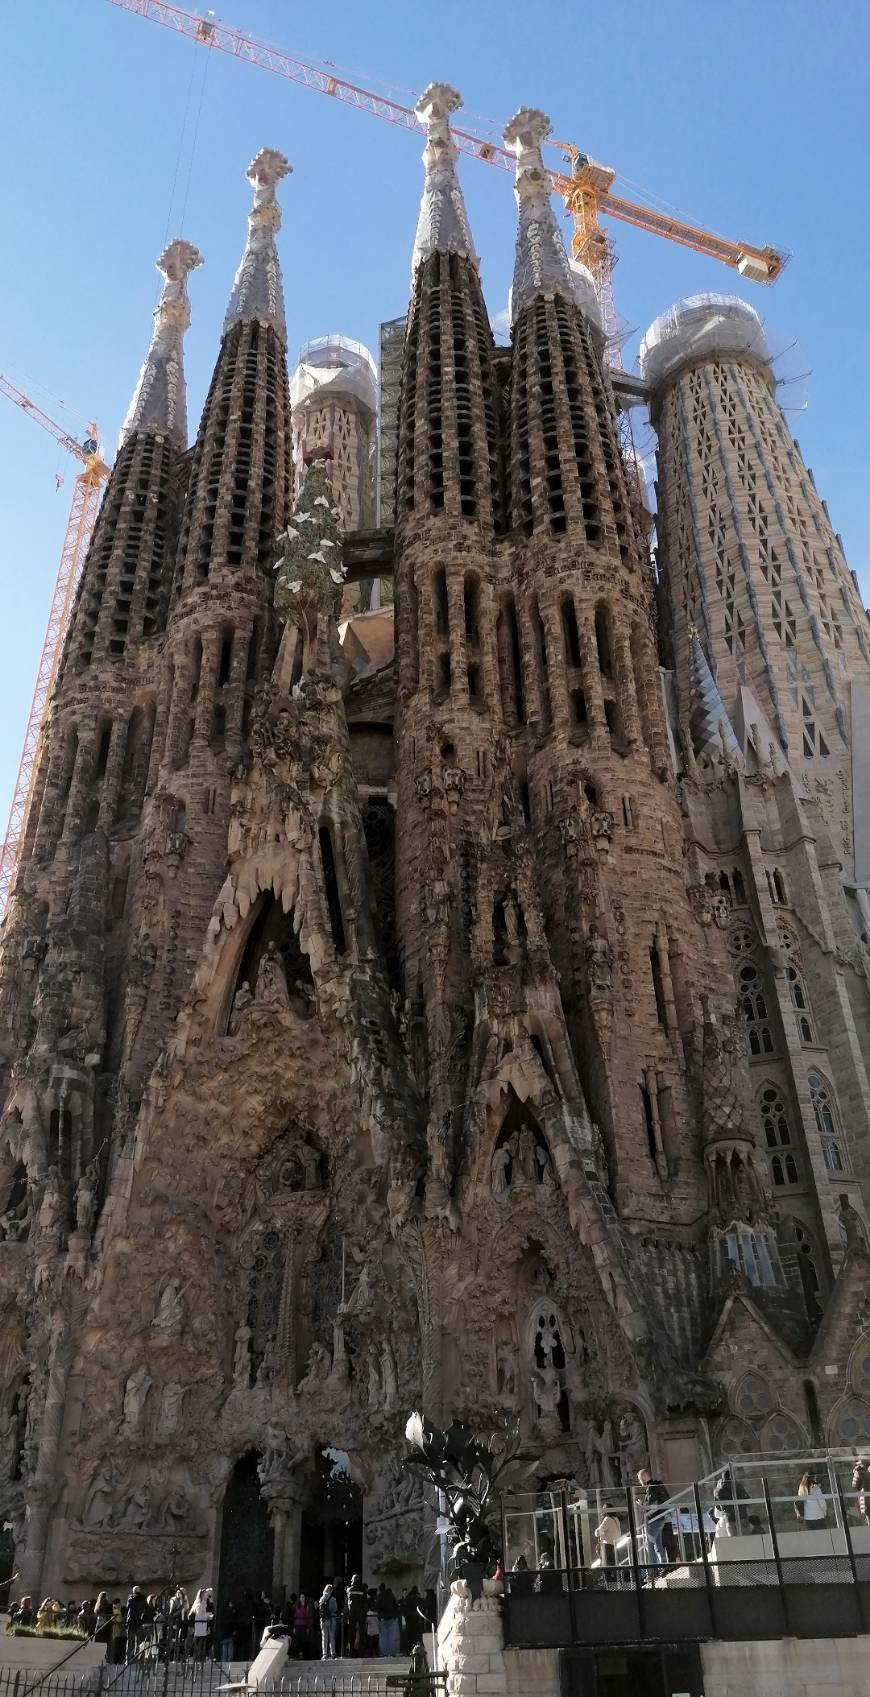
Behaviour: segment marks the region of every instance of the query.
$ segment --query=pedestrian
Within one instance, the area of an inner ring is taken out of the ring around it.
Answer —
[[[814,1470],[810,1469],[805,1472],[800,1481],[794,1506],[796,1516],[802,1528],[811,1530],[821,1527],[827,1519],[827,1502]]]
[[[344,1647],[347,1607],[346,1592],[346,1585],[341,1575],[336,1575],[332,1583],[337,1610],[337,1653],[340,1658],[344,1653]]]
[[[119,1599],[114,1599],[112,1603],[110,1630],[110,1647],[106,1659],[113,1665],[123,1665],[125,1657],[125,1643],[126,1637],[123,1610]]]
[[[190,1609],[189,1600],[185,1588],[178,1586],[169,1602],[167,1629],[167,1654],[170,1661],[184,1662],[186,1655],[188,1624]]]
[[[396,1657],[399,1652],[399,1636],[398,1607],[393,1590],[382,1582],[378,1589],[377,1607],[379,1623],[379,1649],[381,1657]]]
[[[859,1515],[866,1525],[870,1525],[870,1464],[865,1460],[855,1462],[852,1478],[852,1487],[857,1492],[856,1501],[856,1507]]]
[[[220,1662],[227,1665],[232,1663],[235,1658],[235,1629],[237,1617],[237,1606],[232,1599],[228,1599],[223,1606],[220,1633]]]
[[[338,1607],[332,1583],[326,1582],[319,1600],[318,1609],[321,1631],[322,1660],[336,1659],[336,1640],[338,1621]]]
[[[96,1617],[93,1599],[87,1599],[82,1602],[77,1621],[78,1629],[88,1637],[92,1637],[96,1629]]]
[[[368,1598],[366,1589],[362,1582],[361,1576],[357,1573],[352,1576],[347,1597],[348,1623],[348,1651],[351,1656],[360,1657],[366,1654],[366,1615]]]
[[[617,1565],[617,1557],[616,1546],[622,1536],[621,1523],[610,1507],[605,1507],[600,1523],[594,1532],[600,1563],[603,1570],[603,1581],[605,1585],[610,1583],[610,1575]]]
[[[32,1597],[30,1594],[24,1594],[20,1600],[10,1611],[10,1623],[26,1627],[33,1627],[35,1620]]]
[[[739,1516],[739,1506],[741,1502],[748,1502],[748,1495],[744,1487],[734,1479],[731,1467],[727,1466],[722,1472],[713,1492],[714,1510],[717,1516],[717,1526],[716,1535],[733,1536],[737,1535],[740,1529]]]
[[[540,1557],[540,1565],[536,1588],[539,1594],[551,1594],[562,1591],[562,1578],[560,1573],[554,1569],[552,1555],[545,1550]]]
[[[400,1647],[402,1653],[410,1655],[420,1638],[421,1624],[419,1612],[420,1596],[415,1583],[400,1598],[399,1608],[401,1624]]]
[[[292,1620],[293,1632],[293,1653],[300,1659],[307,1659],[311,1654],[311,1642],[314,1623],[313,1611],[305,1593],[300,1592],[293,1608]]]
[[[58,1622],[63,1612],[61,1604],[50,1597],[45,1597],[37,1612],[36,1621],[37,1631],[44,1632],[48,1630],[56,1630]]]
[[[136,1654],[142,1631],[142,1625],[145,1609],[145,1599],[138,1585],[133,1585],[129,1594],[125,1609],[126,1649],[126,1658],[128,1662],[132,1661]]]
[[[669,1495],[667,1488],[660,1480],[654,1479],[648,1467],[642,1467],[636,1475],[641,1494],[640,1505],[647,1533],[649,1553],[656,1564],[666,1565],[669,1559],[673,1559],[672,1543],[673,1529],[670,1519],[662,1515],[656,1515],[655,1511],[658,1506],[668,1501]]]
[[[373,1659],[379,1655],[379,1622],[377,1606],[377,1595],[374,1589],[370,1588],[368,1594],[368,1599],[366,1613],[366,1654]]]
[[[101,1591],[96,1598],[95,1609],[95,1627],[94,1636],[96,1642],[109,1645],[111,1641],[112,1629],[112,1607],[105,1591]]]
[[[202,1663],[206,1660],[213,1625],[214,1611],[211,1588],[200,1588],[195,1595],[188,1617],[193,1632],[193,1660]]]

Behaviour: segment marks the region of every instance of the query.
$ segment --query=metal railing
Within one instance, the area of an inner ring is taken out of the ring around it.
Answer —
[[[679,1638],[828,1635],[825,1623],[845,1635],[870,1627],[870,1484],[866,1500],[852,1480],[855,1457],[822,1453],[815,1456],[747,1458],[711,1478],[666,1492],[620,1487],[568,1488],[533,1495],[505,1497],[502,1502],[507,1642],[562,1644],[668,1636]]]

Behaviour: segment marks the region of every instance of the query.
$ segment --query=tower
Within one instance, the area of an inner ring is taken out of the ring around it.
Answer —
[[[376,446],[377,376],[374,361],[366,348],[346,337],[335,335],[316,338],[303,345],[290,384],[294,464],[294,493],[298,495],[308,461],[321,454],[331,460],[331,486],[345,532],[372,528],[375,517],[374,475]],[[373,583],[368,580],[346,593],[344,611],[366,610],[373,602]],[[380,605],[380,580],[373,604]]]
[[[844,1191],[860,1214],[866,1210],[868,1167],[868,1014],[865,969],[868,864],[863,808],[870,673],[867,617],[830,521],[777,403],[775,376],[762,325],[748,304],[723,296],[697,296],[680,303],[653,323],[642,344],[642,365],[659,440],[659,554],[668,645],[676,682],[676,725],[697,886],[731,905],[725,929],[746,1032],[755,1128],[781,1215],[783,1253],[801,1273],[808,1310],[818,1313],[844,1247],[839,1197]]]

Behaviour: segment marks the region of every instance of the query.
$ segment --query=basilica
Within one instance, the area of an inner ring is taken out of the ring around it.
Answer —
[[[352,384],[291,394],[279,243],[285,157],[265,148],[247,169],[254,200],[202,420],[189,447],[182,352],[196,248],[178,239],[159,258],[164,288],[79,587],[43,742],[0,959],[0,1281],[0,1507],[14,1528],[20,1589],[62,1595],[167,1578],[286,1594],[358,1568],[369,1582],[425,1583],[433,1558],[429,1509],[401,1460],[409,1411],[487,1432],[515,1422],[529,1486],[559,1479],[616,1487],[645,1462],[673,1486],[702,1477],[729,1455],[870,1446],[870,625],[842,548],[782,413],[761,321],[739,298],[697,296],[657,318],[644,339],[640,369],[659,452],[656,533],[634,460],[625,453],[593,278],[567,258],[541,159],[547,118],[524,107],[508,125],[518,209],[509,348],[495,345],[448,126],[459,96],[434,83],[420,101],[425,173],[401,352],[388,523],[346,492],[348,476],[371,476],[374,416],[361,355]]]

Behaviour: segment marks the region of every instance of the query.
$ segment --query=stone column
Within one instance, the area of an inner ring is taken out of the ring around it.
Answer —
[[[448,1675],[448,1697],[506,1697],[507,1683],[504,1659],[504,1641],[500,1598],[482,1597],[474,1601],[456,1595],[451,1588],[451,1595],[438,1628],[439,1658]]]

